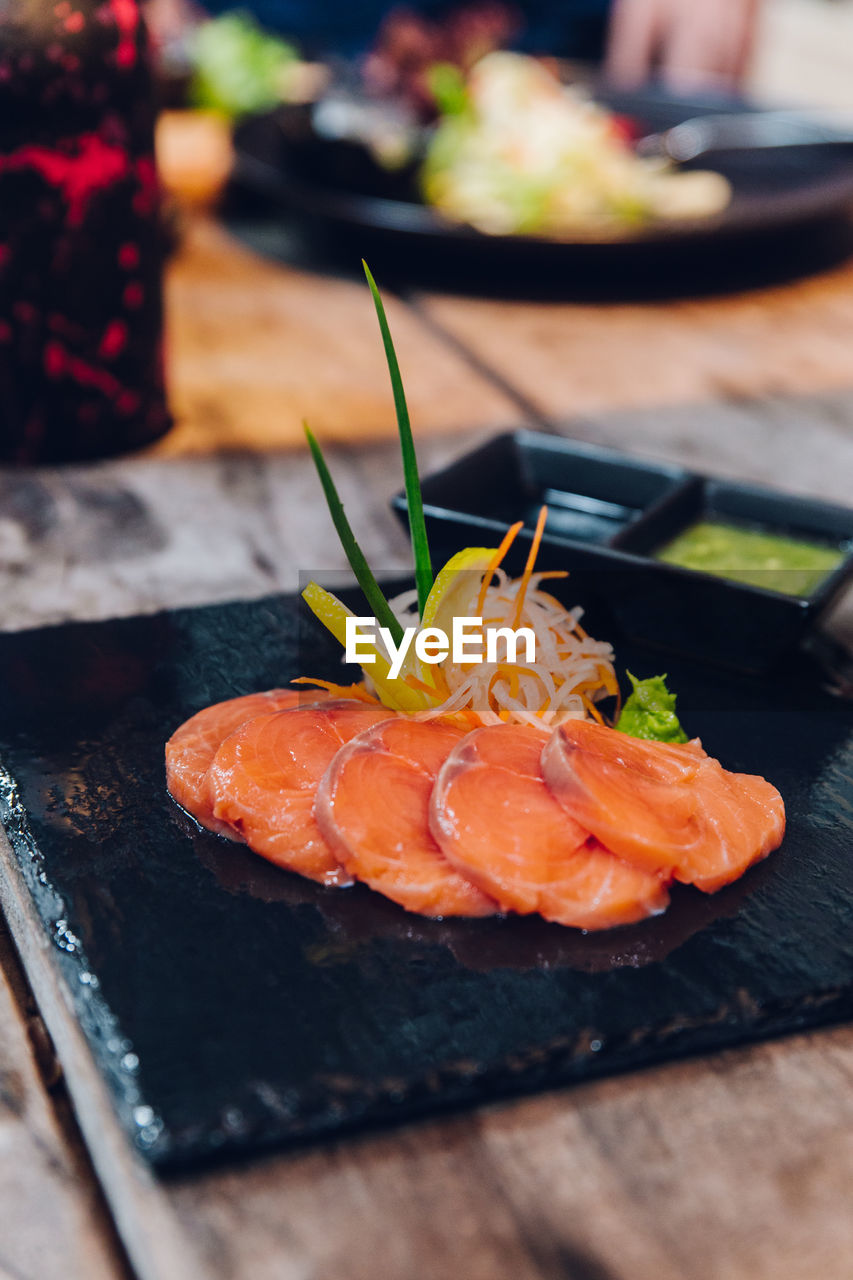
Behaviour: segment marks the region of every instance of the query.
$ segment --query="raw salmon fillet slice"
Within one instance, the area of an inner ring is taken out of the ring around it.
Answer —
[[[379,723],[354,738],[337,753],[319,785],[315,805],[315,818],[332,852],[351,875],[410,911],[431,917],[495,915],[497,903],[450,866],[429,831],[429,803],[436,775],[449,754],[464,735],[459,729],[400,718]]]
[[[315,701],[314,696],[291,689],[275,689],[226,700],[204,708],[181,725],[169,739],[165,748],[167,787],[173,798],[204,827],[233,839],[239,838],[230,825],[214,816],[207,774],[216,752],[224,739],[256,715],[277,711]],[[319,699],[326,696],[323,691],[318,691]]]
[[[372,725],[395,714],[380,705],[351,700],[331,700],[324,703],[257,716],[226,738],[215,754],[209,773],[214,817],[233,826],[254,851],[278,865],[328,885],[351,885],[352,879],[332,853],[314,818],[313,809],[317,786],[336,753],[345,743]]]
[[[546,782],[566,813],[591,831],[610,850],[640,868],[669,873],[710,893],[737,878],[751,865],[779,845],[784,833],[784,807],[779,792],[763,779],[730,773],[705,754],[698,742],[673,745],[638,739],[589,722],[573,721],[563,724],[550,739],[541,757]]]
[[[473,730],[453,749],[438,774],[431,801],[430,828],[447,860],[495,900],[503,910],[527,914],[538,911],[545,919],[574,927],[595,930],[631,923],[664,910],[669,898],[663,878],[624,862],[591,837],[589,831],[566,814],[545,785],[540,760],[548,735],[524,726],[498,725]]]
[[[665,744],[638,739],[587,721],[567,721],[553,733],[542,754],[542,768],[547,785],[564,810],[618,856],[650,871],[672,874],[691,847],[702,841],[701,829],[696,819],[699,796],[688,784],[696,778],[705,755],[699,743]]]
[[[762,777],[728,772],[715,759],[709,758],[701,764],[694,786],[699,790],[700,806],[699,815],[705,838],[701,844],[693,848],[681,867],[676,870],[676,878],[693,884],[704,892],[712,893],[741,876],[754,863],[761,860],[781,844],[785,830],[785,804],[775,787]]]

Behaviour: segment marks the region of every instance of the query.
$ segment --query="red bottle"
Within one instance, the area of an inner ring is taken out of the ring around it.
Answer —
[[[140,447],[163,433],[170,424],[164,390],[162,355],[162,237],[153,149],[153,92],[145,29],[135,0],[16,0],[9,10],[0,2],[0,459],[26,463],[91,458]]]

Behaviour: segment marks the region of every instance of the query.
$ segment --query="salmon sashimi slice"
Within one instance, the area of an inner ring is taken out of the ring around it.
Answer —
[[[664,911],[669,901],[663,878],[622,861],[596,840],[557,803],[544,782],[540,760],[548,735],[531,727],[504,724],[477,729],[467,735],[451,752],[438,774],[430,807],[430,828],[447,860],[497,902],[502,910],[527,914],[538,912],[549,921],[593,931],[630,923]]]
[[[545,781],[565,811],[617,855],[640,868],[672,875],[710,892],[739,877],[753,863],[779,844],[784,830],[784,808],[778,792],[765,780],[729,773],[703,751],[699,743],[669,744],[635,738],[589,722],[570,721],[555,731],[541,755]]]
[[[335,755],[318,788],[315,806],[316,822],[336,857],[350,874],[411,912],[433,917],[493,915],[498,909],[495,902],[449,865],[429,831],[429,803],[436,775],[450,752],[464,736],[460,729],[399,718],[378,723],[351,740]]]
[[[704,892],[712,893],[741,876],[754,863],[761,860],[780,845],[785,831],[785,812],[783,799],[776,789],[762,777],[728,772],[716,760],[709,758],[702,764],[694,784],[700,795],[700,819],[706,839],[692,850],[675,872],[677,879],[693,884]]]
[[[273,712],[314,702],[327,696],[324,691],[317,691],[317,696],[291,689],[274,689],[227,700],[204,708],[181,725],[169,739],[165,749],[167,788],[172,797],[204,827],[233,839],[240,838],[230,825],[214,816],[207,774],[216,752],[224,739],[256,715]]]
[[[636,738],[587,721],[567,721],[554,732],[541,755],[546,784],[565,811],[620,857],[650,871],[671,875],[688,851],[702,841],[701,824],[697,821],[698,793],[689,785],[697,776],[705,754],[699,743],[668,744]]]
[[[315,821],[313,809],[317,787],[333,758],[345,743],[372,725],[395,714],[383,706],[352,700],[331,700],[315,706],[294,708],[255,717],[224,740],[215,755],[209,771],[214,817],[233,826],[255,852],[280,866],[328,885],[349,885],[353,880],[334,856]]]

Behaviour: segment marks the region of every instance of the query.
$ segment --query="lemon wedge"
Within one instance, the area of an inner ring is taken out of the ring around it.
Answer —
[[[379,650],[363,640],[360,646],[372,650],[375,661],[361,667],[375,688],[380,701],[390,709],[410,714],[429,708],[435,701],[424,692],[410,687],[402,677],[391,680],[389,663]],[[302,592],[303,598],[317,618],[344,647],[346,643],[346,618],[356,616],[338,598],[314,582],[310,582]]]
[[[426,601],[420,629],[435,627],[451,637],[454,617],[471,617],[476,606],[483,574],[489,568],[496,554],[496,549],[480,548],[467,548],[454,555],[438,573]],[[403,663],[400,678],[412,677],[423,689],[425,705],[437,705],[447,697],[446,688],[443,692],[436,683],[435,666],[420,661],[412,644]]]
[[[453,556],[437,575],[426,602],[421,627],[438,627],[450,636],[455,616],[474,616],[483,576],[498,554],[496,548],[467,548]],[[436,705],[446,696],[436,686],[431,665],[421,663],[415,654],[414,645],[409,648],[398,677],[392,680],[388,660],[379,649],[362,639],[361,646],[372,652],[375,661],[362,665],[382,704],[409,715]],[[356,616],[338,598],[314,582],[310,582],[301,594],[317,618],[344,647],[346,643],[346,618]],[[413,687],[406,677],[413,677],[419,687]]]
[[[476,607],[483,575],[492,563],[497,553],[497,548],[466,548],[453,556],[438,573],[426,602],[421,627],[437,627],[450,633],[454,616],[472,616]]]

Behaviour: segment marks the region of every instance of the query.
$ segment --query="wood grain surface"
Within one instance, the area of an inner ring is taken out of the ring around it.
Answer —
[[[375,316],[366,284],[312,273],[254,257],[215,223],[201,218],[185,225],[181,250],[167,274],[167,325],[171,400],[178,426],[157,449],[168,455],[228,448],[304,448],[303,418],[324,438],[357,441],[391,438],[396,428]],[[510,422],[514,410],[497,388],[475,372],[408,309],[389,296],[386,301],[413,417],[429,433]]]
[[[664,302],[586,304],[509,301],[496,308],[490,300],[431,295],[421,301],[421,309],[489,369],[512,372],[512,381],[544,416],[558,419],[617,408],[642,408],[764,395],[809,394],[850,388],[853,382],[848,346],[853,322],[853,266],[848,265],[790,284],[719,297]]]
[[[853,1027],[836,1028],[336,1143],[158,1182],[133,1157],[119,1133],[10,859],[0,851],[3,903],[43,1014],[57,1043],[81,1129],[125,1248],[141,1280],[450,1280],[812,1280],[848,1280],[853,1253]],[[66,469],[0,470],[0,626],[11,628],[255,595],[294,585],[298,569],[338,569],[342,563],[305,454],[285,448],[297,438],[281,417],[309,413],[338,443],[329,453],[354,525],[376,567],[394,569],[408,564],[408,545],[386,507],[401,478],[394,445],[362,442],[389,430],[393,418],[374,326],[360,286],[263,264],[200,223],[175,268],[170,301],[179,425],[174,436],[143,456]],[[853,492],[853,375],[840,367],[853,320],[846,272],[772,293],[708,303],[592,311],[541,304],[483,305],[436,295],[393,304],[424,470],[468,448],[492,429],[526,421],[639,453],[849,501]],[[0,1276],[36,1280],[55,1275],[121,1276],[91,1175],[79,1165],[22,1033],[20,1006],[0,984]],[[673,355],[669,381],[653,381],[640,357],[631,356],[638,383],[594,357],[601,344],[653,350],[652,331]],[[268,328],[267,346],[240,353],[239,334]],[[291,346],[275,337],[298,332],[310,301],[316,314]],[[257,369],[266,369],[263,391],[248,393]]]
[[[632,1075],[408,1129],[195,1179],[167,1188],[177,1217],[201,1244],[212,1274],[273,1280],[284,1243],[293,1276],[442,1280],[459,1275],[478,1280],[511,1277],[515,1280],[742,1280],[798,1280],[849,1277],[853,1222],[843,1208],[853,1172],[852,1098],[853,1030],[845,1028]]]
[[[0,1225],[0,1280],[61,1275],[70,1280],[104,1280],[127,1275],[100,1192],[91,1175],[89,1163],[66,1113],[61,1071],[46,1032],[19,971],[9,935],[0,920]]]

